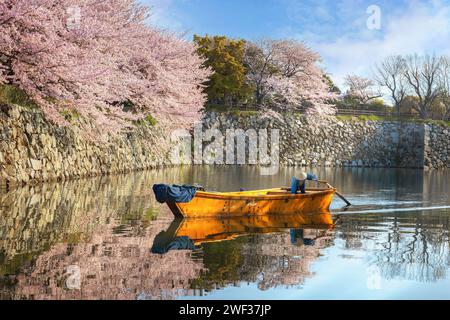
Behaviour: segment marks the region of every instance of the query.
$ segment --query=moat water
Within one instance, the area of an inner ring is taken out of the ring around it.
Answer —
[[[299,226],[295,218],[254,222],[250,220],[199,222],[196,226],[175,220],[167,207],[156,202],[150,187],[155,183],[198,183],[210,190],[228,191],[286,186],[299,169],[283,168],[274,176],[262,176],[255,167],[181,167],[155,170],[131,174],[20,188],[8,192],[0,190],[0,299],[450,299],[450,172],[424,172],[420,170],[376,169],[310,169],[313,173],[337,187],[354,205],[344,210],[342,201],[336,198],[331,207],[332,226],[315,225]],[[180,228],[198,240],[194,241],[186,237],[177,237]]]

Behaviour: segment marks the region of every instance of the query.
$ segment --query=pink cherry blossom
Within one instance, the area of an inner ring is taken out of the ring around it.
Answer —
[[[335,111],[334,106],[330,103],[335,97],[325,79],[323,70],[318,66],[320,56],[301,42],[293,40],[261,40],[249,44],[246,64],[249,71],[248,78],[250,83],[256,88],[257,94],[256,98],[257,102],[263,105],[273,105],[287,110],[298,107],[304,104],[308,105],[308,115],[332,115]]]
[[[70,107],[86,118],[91,119],[104,130],[115,131],[130,125],[130,121],[140,119],[149,114],[170,125],[188,127],[192,121],[198,118],[205,99],[201,86],[210,74],[209,70],[202,68],[202,59],[197,56],[194,45],[171,34],[154,29],[146,23],[149,13],[148,9],[132,0],[0,0],[0,82],[14,84],[21,88],[40,104],[47,117],[57,123],[65,123],[60,111]],[[134,109],[125,112],[119,102],[132,102]]]

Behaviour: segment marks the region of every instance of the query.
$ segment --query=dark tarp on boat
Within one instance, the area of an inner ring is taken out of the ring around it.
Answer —
[[[173,202],[178,203],[187,203],[191,201],[194,197],[198,188],[194,186],[184,185],[174,185],[158,184],[154,184],[153,187],[153,191],[155,195],[158,202],[161,203]]]
[[[193,241],[189,237],[185,236],[177,237],[173,239],[165,239],[164,231],[156,236],[152,247],[150,252],[157,254],[164,254],[170,251],[175,250],[195,250],[196,248]]]

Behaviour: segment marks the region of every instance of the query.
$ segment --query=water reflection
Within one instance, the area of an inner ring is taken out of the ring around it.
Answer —
[[[379,268],[383,277],[387,279],[399,279],[426,282],[435,281],[447,278],[447,272],[450,266],[449,234],[450,222],[450,210],[440,211],[396,214],[392,215],[364,215],[346,216],[342,218],[338,228],[336,228],[336,238],[343,240],[343,245],[345,249],[369,252],[368,263]]]
[[[211,190],[215,188],[226,191],[287,185],[296,168],[283,169],[277,176],[259,176],[256,168],[240,167],[186,167],[31,187],[27,187],[0,194],[0,299],[170,299],[186,296],[208,296],[220,298],[230,288],[248,283],[256,285],[254,295],[280,287],[302,297],[314,284],[307,279],[328,281],[324,287],[315,287],[314,299],[339,283],[337,278],[326,277],[327,271],[342,263],[350,269],[357,258],[363,262],[359,268],[377,267],[385,280],[408,279],[419,292],[419,284],[447,280],[450,263],[449,233],[450,205],[448,184],[450,173],[425,173],[415,170],[357,169],[347,170],[315,169],[311,171],[338,187],[355,205],[350,211],[341,212],[339,200],[333,204],[335,215],[278,218],[265,217],[219,220],[175,221],[167,208],[156,203],[151,192],[152,183],[201,183]],[[74,289],[67,285],[73,265],[80,269],[81,289]],[[392,207],[393,212],[358,214],[352,213],[367,209],[375,210]],[[395,211],[395,209],[415,210],[432,206],[442,206],[438,211]],[[349,280],[354,283],[367,281],[355,272]],[[364,290],[355,292],[355,297],[366,297],[371,293]]]
[[[280,287],[300,287],[306,279],[314,275],[310,268],[312,263],[322,255],[320,250],[333,244],[333,230],[325,228],[318,229],[312,228],[304,229],[291,229],[284,232],[251,234],[229,241],[203,244],[203,260],[206,270],[200,277],[193,282],[193,287],[207,291],[216,290],[229,286],[237,286],[241,283],[254,283],[260,291]]]
[[[305,228],[323,229],[330,229],[334,225],[332,215],[328,212],[322,213],[304,213],[293,216],[288,215],[276,216],[250,216],[218,219],[210,218],[184,219],[175,219],[167,230],[161,232],[156,236],[151,252],[163,254],[171,250],[193,250],[198,246],[205,243],[232,240],[244,235],[255,234],[262,234],[282,232],[290,228],[291,244],[314,244],[314,239],[303,238],[303,232]]]

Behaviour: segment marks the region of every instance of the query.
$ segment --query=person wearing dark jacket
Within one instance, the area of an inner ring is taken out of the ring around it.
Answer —
[[[304,172],[300,172],[299,178],[294,177],[292,178],[291,189],[291,193],[294,194],[300,193],[305,194],[306,192],[306,180],[314,181],[318,180],[317,176],[313,174]]]

